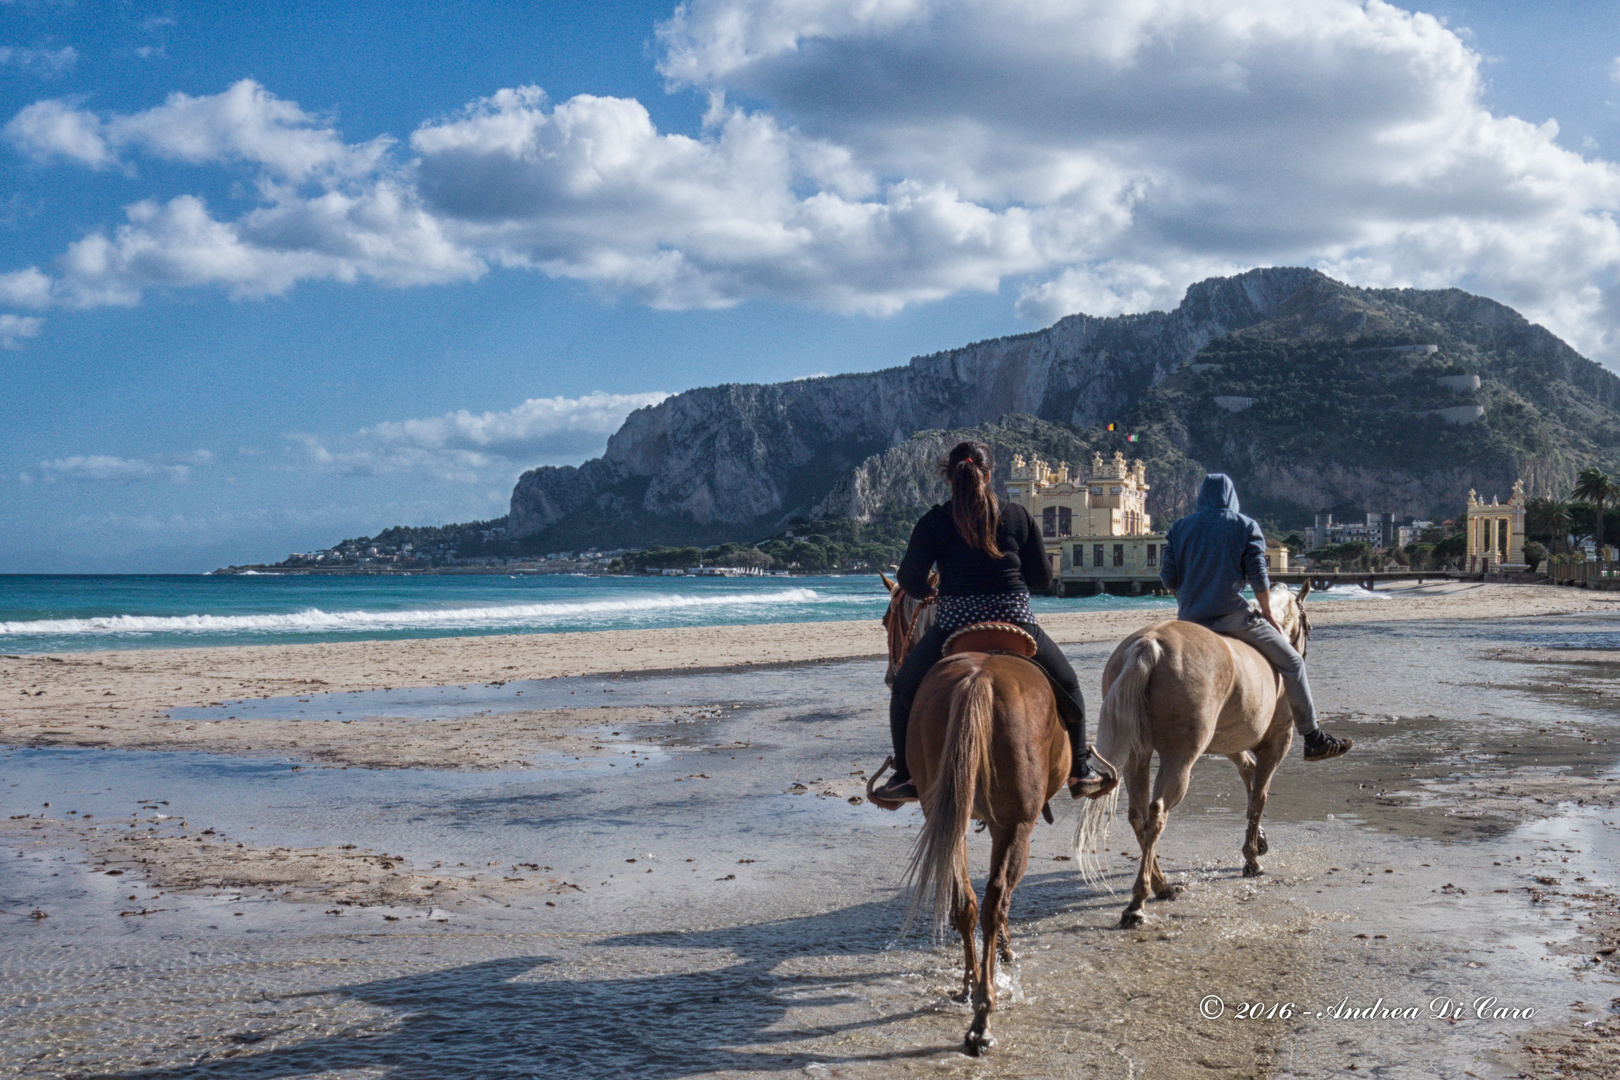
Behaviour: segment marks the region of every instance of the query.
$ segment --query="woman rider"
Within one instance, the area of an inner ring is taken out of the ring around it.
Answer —
[[[873,794],[893,801],[918,798],[905,758],[906,732],[913,702],[926,673],[941,658],[945,639],[966,625],[984,621],[1012,622],[1030,633],[1038,644],[1035,659],[1077,705],[1076,720],[1066,721],[1073,759],[1068,784],[1075,796],[1100,792],[1109,781],[1092,767],[1084,738],[1084,704],[1077,677],[1064,655],[1036,622],[1029,605],[1030,590],[1046,591],[1053,577],[1038,526],[1028,511],[1018,503],[999,504],[991,488],[992,462],[988,446],[967,440],[954,447],[940,467],[951,485],[951,501],[928,511],[915,527],[896,577],[901,588],[918,601],[934,594],[928,583],[930,569],[937,565],[939,574],[937,608],[933,625],[912,647],[893,682],[889,721],[894,747],[894,772],[888,783]]]

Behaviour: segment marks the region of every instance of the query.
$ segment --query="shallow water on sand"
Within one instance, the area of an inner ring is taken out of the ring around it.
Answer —
[[[1615,776],[1620,707],[1600,693],[1569,702],[1567,667],[1503,661],[1498,650],[1525,645],[1591,648],[1616,631],[1612,621],[1583,617],[1466,624],[1412,623],[1323,627],[1311,645],[1311,674],[1328,723],[1358,740],[1351,757],[1321,766],[1287,762],[1272,789],[1266,877],[1238,877],[1242,806],[1235,770],[1219,759],[1203,761],[1160,849],[1166,870],[1190,889],[1135,933],[1112,930],[1136,863],[1127,828],[1115,826],[1107,891],[1082,886],[1065,862],[1074,808],[1059,798],[1057,827],[1040,827],[1013,909],[1018,990],[992,1024],[1003,1044],[979,1063],[956,1051],[969,1017],[950,998],[960,951],[898,936],[904,910],[895,893],[919,815],[848,802],[887,750],[880,665],[856,661],[740,673],[587,679],[234,703],[194,714],[350,719],[596,704],[669,706],[668,718],[599,733],[614,753],[588,761],[552,756],[512,772],[328,769],[188,753],[31,749],[0,754],[0,809],[10,814],[91,815],[106,827],[208,828],[250,844],[354,844],[446,866],[539,861],[579,888],[526,901],[463,904],[438,923],[352,908],[344,916],[229,890],[158,894],[129,877],[108,880],[71,848],[28,848],[0,861],[0,1074],[170,1076],[929,1076],[1324,1075],[1497,1076],[1516,1034],[1616,992],[1573,984],[1570,963],[1547,946],[1573,934],[1575,909],[1526,896],[1537,874],[1615,888],[1616,833],[1597,809],[1520,825],[1422,800],[1437,784],[1513,771]],[[1533,1021],[1433,1020],[1431,1001],[1487,997],[1539,1010]],[[1423,1016],[1375,1023],[1330,1015],[1382,999]],[[1233,1019],[1240,1001],[1294,1002],[1290,1018]],[[1108,648],[1070,649],[1085,686],[1096,686]],[[974,869],[987,866],[985,837],[969,836]],[[119,918],[132,894],[154,914]],[[1211,993],[1223,1001],[1214,1020],[1197,1011]]]

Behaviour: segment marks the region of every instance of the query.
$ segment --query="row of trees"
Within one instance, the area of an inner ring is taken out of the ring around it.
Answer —
[[[1601,553],[1605,536],[1620,535],[1620,484],[1620,482],[1595,467],[1581,470],[1568,500],[1545,496],[1530,499],[1526,505],[1527,562],[1529,560],[1529,543],[1536,543],[1545,557],[1549,548],[1554,555],[1567,554],[1581,541],[1590,538]]]

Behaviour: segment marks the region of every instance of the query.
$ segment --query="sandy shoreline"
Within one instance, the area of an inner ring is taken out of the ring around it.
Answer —
[[[460,685],[576,676],[727,669],[880,656],[884,641],[875,620],[331,643],[0,656],[0,744],[201,748],[208,740],[152,727],[169,709],[215,705],[226,701],[391,688]],[[1324,600],[1310,607],[1317,627],[1351,623],[1494,619],[1620,611],[1620,596],[1551,587],[1446,583],[1389,590],[1389,598]],[[1041,621],[1055,640],[1064,645],[1117,641],[1154,618],[1139,610],[1047,614]],[[254,726],[231,727],[230,746],[288,752],[286,736]]]
[[[951,953],[896,946],[893,891],[915,821],[861,805],[861,779],[884,751],[875,621],[0,657],[0,744],[13,762],[0,834],[11,876],[0,915],[14,992],[0,1006],[26,1021],[0,1074],[79,1076],[134,1059],[168,1077],[241,1053],[241,1076],[270,1075],[286,1053],[312,1078],[386,1066],[394,1053],[436,1056],[445,1076],[489,1053],[482,1038],[419,1021],[468,1009],[467,1033],[502,1009],[501,1036],[521,1059],[561,1054],[558,1076],[609,1063],[632,1076],[771,1075],[786,1069],[863,1079],[962,1075]],[[1562,626],[1602,643],[1619,598],[1557,588],[1441,585],[1313,606],[1315,625],[1341,628],[1311,660],[1325,715],[1357,736],[1359,753],[1328,770],[1287,763],[1273,792],[1266,878],[1237,878],[1231,770],[1203,762],[1165,855],[1190,894],[1155,911],[1146,933],[1113,930],[1121,898],[1078,886],[1065,853],[1067,822],[1043,833],[1014,917],[1028,997],[1001,1016],[1006,1054],[974,1067],[983,1075],[1355,1076],[1348,1068],[1424,1062],[1395,1076],[1612,1074],[1620,1023],[1605,1005],[1620,987],[1620,891],[1608,836],[1620,789],[1613,775],[1620,651],[1551,648],[1522,622],[1503,638],[1478,633],[1488,621],[1585,614]],[[1436,992],[1496,996],[1540,1011],[1518,1024],[1411,1023],[1400,1027],[1199,1018],[1206,991],[1234,1000],[1426,1004]],[[1092,686],[1112,643],[1154,617],[1139,610],[1048,615],[1043,621]],[[122,1028],[80,1032],[82,1001],[95,999]],[[1134,843],[1116,827],[1113,884],[1124,887]],[[684,1043],[691,1067],[666,1068],[654,1036]],[[651,1044],[597,1016],[637,1015]],[[241,994],[255,996],[251,1022],[232,1011]],[[398,1002],[394,986],[422,996],[424,1010]]]

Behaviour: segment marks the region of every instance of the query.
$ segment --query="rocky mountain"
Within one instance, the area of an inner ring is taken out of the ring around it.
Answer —
[[[1183,511],[1198,473],[1214,468],[1234,474],[1248,506],[1282,524],[1301,524],[1318,510],[1452,516],[1469,488],[1505,494],[1518,474],[1536,491],[1564,484],[1581,465],[1620,463],[1620,379],[1502,304],[1455,290],[1364,290],[1303,268],[1272,268],[1196,283],[1174,311],[1105,318],[1074,315],[1038,332],[981,342],[881,371],[766,385],[730,385],[689,391],[630,415],[599,460],[526,472],[513,490],[508,532],[530,548],[703,542],[766,535],[800,514],[868,519],[886,507],[920,507],[940,497],[932,466],[946,444],[972,429],[1001,449],[1075,462],[1118,448],[1149,460],[1153,513],[1163,521]]]
[[[523,474],[513,491],[509,534],[541,547],[617,546],[649,542],[696,542],[773,531],[792,516],[808,514],[851,469],[918,432],[971,426],[1016,413],[1085,427],[1117,418],[1210,340],[1262,321],[1317,274],[1305,269],[1267,269],[1193,285],[1175,311],[1104,318],[1075,315],[1037,332],[986,341],[912,360],[906,367],[767,385],[728,385],[689,391],[633,413],[610,441],[604,456],[577,467],[541,467]]]

